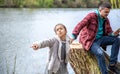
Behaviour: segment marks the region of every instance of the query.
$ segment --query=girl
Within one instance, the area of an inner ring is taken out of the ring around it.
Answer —
[[[70,39],[67,35],[67,31],[66,27],[62,24],[57,24],[54,29],[54,30],[56,34],[56,36],[50,39],[42,41],[43,42],[35,43],[33,44],[32,47],[34,50],[38,50],[40,48],[49,47],[50,51],[49,52],[49,61],[47,67],[47,71],[46,69],[47,73],[48,74],[68,74],[67,66],[68,60],[68,55],[69,49]]]

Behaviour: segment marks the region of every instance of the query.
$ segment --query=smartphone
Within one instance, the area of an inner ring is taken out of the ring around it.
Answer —
[[[120,32],[120,28],[119,28],[113,33],[115,34]]]
[[[120,28],[116,30],[116,32],[120,32]]]

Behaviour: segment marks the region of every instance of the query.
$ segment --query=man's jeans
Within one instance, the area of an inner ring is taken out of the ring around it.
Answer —
[[[103,74],[108,74],[108,73],[106,65],[104,55],[104,51],[103,53],[104,50],[100,47],[103,45],[112,45],[111,51],[110,60],[109,64],[116,64],[117,63],[117,59],[119,51],[120,39],[118,37],[110,36],[103,36],[103,37],[94,41],[90,49],[90,50],[97,58],[100,69],[102,73]]]

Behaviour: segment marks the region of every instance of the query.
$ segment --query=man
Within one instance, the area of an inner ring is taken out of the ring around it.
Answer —
[[[104,56],[104,52],[103,48],[101,48],[102,46],[111,45],[112,45],[110,59],[108,69],[112,71],[117,74],[118,74],[118,71],[116,66],[119,52],[120,39],[117,37],[119,34],[118,30],[117,32],[113,32],[110,26],[110,23],[108,18],[107,17],[110,11],[111,7],[112,6],[108,3],[104,3],[100,5],[98,9],[94,12],[89,13],[82,21],[77,24],[72,33],[72,40],[75,40],[79,34],[80,32],[80,36],[79,41],[83,46],[86,49],[84,50],[88,50],[94,54],[97,58],[100,69],[102,73],[103,74],[108,74],[107,68],[106,65]]]

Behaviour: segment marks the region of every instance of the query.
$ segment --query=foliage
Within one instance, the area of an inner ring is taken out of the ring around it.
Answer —
[[[120,8],[120,0],[110,0],[111,4],[112,4],[112,8]]]
[[[14,3],[16,7],[23,7],[24,3],[23,0],[13,0]]]
[[[120,0],[0,0],[0,6],[3,7],[1,6],[8,7],[38,7],[43,8],[56,7],[60,7],[58,8],[63,7],[65,7],[74,8],[72,7],[77,8],[81,8],[79,7],[84,8],[94,8],[98,7],[99,4],[106,1],[111,2],[112,6],[112,8],[120,8]]]
[[[44,0],[45,7],[52,7],[53,5],[53,0]]]
[[[51,7],[53,6],[53,2],[55,1],[51,0],[38,0],[39,2],[39,6],[42,7],[48,7],[46,8]]]
[[[0,0],[0,5],[4,3],[4,1],[2,0]]]
[[[39,6],[39,4],[38,0],[24,0],[24,7],[35,7]]]

